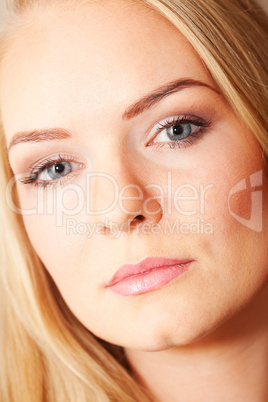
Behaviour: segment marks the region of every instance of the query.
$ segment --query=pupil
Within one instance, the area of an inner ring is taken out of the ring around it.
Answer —
[[[58,173],[62,173],[63,172],[65,168],[63,164],[56,164],[55,167],[55,171]]]
[[[173,130],[174,134],[179,135],[181,135],[183,132],[183,127],[180,125],[176,125],[178,126],[174,126]]]

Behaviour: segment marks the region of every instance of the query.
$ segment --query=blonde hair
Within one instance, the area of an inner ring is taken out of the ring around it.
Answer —
[[[84,327],[69,310],[53,281],[30,244],[21,216],[11,211],[6,202],[6,185],[13,175],[7,159],[7,152],[3,129],[1,129],[0,208],[1,213],[0,244],[1,257],[0,290],[1,299],[0,310],[1,329],[0,350],[1,355],[0,370],[0,383],[1,401],[15,402],[98,401],[149,401],[151,398],[138,382],[132,377],[122,349],[99,340]],[[264,155],[268,157],[267,68],[268,63],[266,50],[268,37],[266,18],[253,1],[235,0],[140,0],[150,8],[157,10],[175,25],[191,43],[204,62],[222,93],[238,116],[259,143]],[[25,10],[38,4],[45,6],[59,2],[65,7],[75,4],[87,4],[92,0],[8,0],[8,10],[5,14],[6,20],[1,39],[0,52],[3,59],[8,47],[9,33],[14,34],[16,25],[20,23]],[[14,202],[18,202],[16,191],[13,195]]]

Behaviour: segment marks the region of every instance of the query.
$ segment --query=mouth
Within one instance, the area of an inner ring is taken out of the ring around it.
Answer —
[[[190,265],[195,260],[183,260],[153,257],[148,257],[135,264],[126,264],[119,268],[109,282],[105,287],[118,294],[126,296],[138,295],[152,291],[162,287],[188,270]]]

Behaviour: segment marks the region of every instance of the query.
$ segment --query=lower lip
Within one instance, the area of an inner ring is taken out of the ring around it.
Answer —
[[[161,267],[154,269],[149,272],[141,274],[134,275],[130,277],[124,279],[113,285],[109,287],[110,290],[121,295],[126,296],[137,295],[149,292],[157,289],[167,284],[180,275],[187,271],[191,262],[191,261],[184,264],[171,266]]]

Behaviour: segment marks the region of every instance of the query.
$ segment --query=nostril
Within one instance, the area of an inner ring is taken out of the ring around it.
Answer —
[[[137,215],[135,219],[135,220],[142,221],[146,218],[142,215]]]

